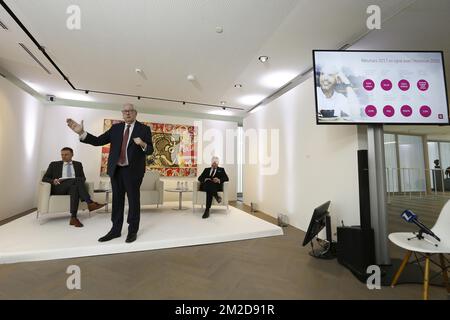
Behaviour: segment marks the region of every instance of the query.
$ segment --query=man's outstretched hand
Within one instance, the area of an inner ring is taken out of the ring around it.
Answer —
[[[76,133],[80,135],[84,133],[84,126],[83,121],[82,119],[81,124],[78,123],[72,119],[71,120],[70,118],[66,120],[68,127],[74,131]]]

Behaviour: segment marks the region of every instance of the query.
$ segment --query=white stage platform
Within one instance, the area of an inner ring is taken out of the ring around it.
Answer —
[[[88,213],[80,213],[79,217],[83,224],[84,228],[76,228],[69,225],[69,214],[55,214],[43,215],[37,221],[35,212],[0,227],[0,264],[70,258],[131,252],[216,243],[272,236],[282,235],[284,231],[280,227],[255,217],[236,208],[230,206],[228,212],[222,207],[212,208],[209,219],[202,219],[202,210],[198,207],[194,214],[191,209],[180,211],[172,210],[178,203],[167,203],[158,209],[150,207],[141,210],[141,222],[137,240],[132,244],[125,243],[128,223],[124,223],[122,237],[103,243],[98,242],[98,238],[106,234],[111,227],[110,213],[94,212],[89,219]],[[185,206],[191,205],[186,201]]]

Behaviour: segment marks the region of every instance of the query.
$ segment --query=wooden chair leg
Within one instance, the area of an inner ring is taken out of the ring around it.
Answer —
[[[412,253],[411,251],[407,251],[401,264],[392,281],[391,286],[392,287],[394,287],[396,285],[399,278],[405,267],[409,261],[410,257]]]
[[[423,298],[424,300],[428,300],[429,279],[429,269],[430,259],[428,254],[427,253],[425,260],[424,278],[423,291]]]
[[[447,292],[450,296],[450,288],[448,274],[446,267],[446,263],[444,257],[443,253],[439,254],[441,267],[442,268],[442,272],[445,288],[446,286]]]

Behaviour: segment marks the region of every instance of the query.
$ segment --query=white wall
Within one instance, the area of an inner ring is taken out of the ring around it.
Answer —
[[[43,108],[42,104],[36,99],[4,78],[0,76],[0,191],[0,221],[35,207],[38,173],[41,130]]]
[[[42,170],[46,168],[51,161],[60,160],[60,149],[65,146],[74,148],[74,160],[82,161],[87,179],[95,183],[96,188],[101,180],[108,180],[108,178],[100,178],[101,148],[80,143],[77,136],[66,125],[66,118],[72,118],[78,121],[84,120],[85,129],[95,135],[103,134],[103,125],[104,119],[123,119],[120,111],[94,109],[53,105],[47,105],[44,110],[45,118],[42,140],[43,144],[39,165]],[[211,154],[207,151],[215,149],[214,153],[221,157],[221,166],[224,166],[230,179],[230,200],[236,200],[236,152],[233,161],[226,165],[224,155],[228,153],[222,139],[225,135],[226,130],[237,131],[237,123],[224,121],[195,119],[179,117],[138,113],[138,120],[162,123],[185,124],[193,125],[195,121],[200,123],[202,128],[199,132],[203,139],[199,141],[199,148],[207,163],[199,163],[198,174],[206,167],[210,165]],[[165,188],[175,185],[177,181],[193,181],[197,178],[183,178],[165,178]],[[178,194],[165,192],[165,200],[177,200]],[[191,199],[191,195],[188,193],[182,197],[187,200]],[[211,134],[217,134],[210,140]],[[203,155],[204,150],[207,154]]]
[[[264,167],[260,160],[257,164],[249,164],[249,145],[246,146],[246,156],[244,168],[244,201],[247,205],[251,202],[256,203],[257,209],[276,217],[280,213],[288,214],[291,224],[303,230],[307,229],[314,208],[328,200],[332,200],[331,213],[331,219],[334,226],[344,220],[345,225],[354,225],[359,224],[359,206],[357,164],[358,137],[356,126],[317,126],[315,120],[315,109],[313,79],[311,78],[267,105],[262,107],[244,119],[244,131],[255,129],[279,129],[279,171],[273,175],[263,175]]]

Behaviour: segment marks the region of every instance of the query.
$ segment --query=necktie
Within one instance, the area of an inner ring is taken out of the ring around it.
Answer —
[[[129,135],[129,133],[130,125],[127,125],[127,128],[124,133],[121,147],[121,151],[119,159],[119,164],[125,164],[126,160],[126,152]]]
[[[72,177],[72,163],[68,163],[67,166],[67,176],[68,178]]]
[[[216,169],[214,169],[216,168],[212,169],[211,174],[211,175],[209,176],[214,177]]]

